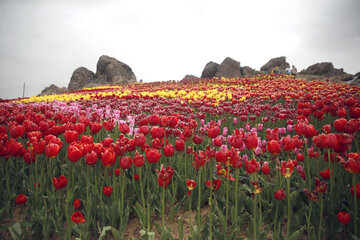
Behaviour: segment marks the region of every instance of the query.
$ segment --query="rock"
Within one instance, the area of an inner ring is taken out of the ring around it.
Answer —
[[[45,87],[38,96],[51,95],[56,94],[60,94],[64,93],[68,91],[65,86],[61,88],[56,86],[57,85],[52,84],[48,87]]]
[[[216,74],[216,73],[218,70],[219,64],[211,61],[208,63],[207,63],[202,72],[201,78],[213,78]]]
[[[305,70],[301,71],[302,74],[319,75],[327,75],[327,76],[340,74],[343,73],[344,73],[342,69],[335,69],[332,63],[330,62],[324,62],[320,63],[317,63],[310,66]]]
[[[251,68],[251,67],[246,66],[244,67],[240,67],[241,74],[244,76],[253,76],[259,74],[260,72],[256,70]]]
[[[288,62],[286,62],[286,57],[284,56],[280,57],[270,59],[265,65],[263,65],[260,69],[260,71],[270,73],[273,69],[274,71],[277,65],[278,69],[279,67],[280,73],[285,73],[285,69],[290,68],[290,66]]]
[[[215,76],[218,77],[223,77],[228,78],[237,77],[241,76],[240,67],[240,62],[237,61],[229,57],[228,57],[224,59],[224,60],[219,66]]]
[[[194,79],[198,79],[200,78],[194,75],[188,74],[186,75],[185,76],[182,80],[189,79],[187,80]]]
[[[71,91],[73,91],[81,89],[87,84],[95,81],[95,76],[93,72],[89,70],[84,67],[79,67],[73,72],[68,88]]]
[[[121,62],[114,58],[104,55],[99,58],[99,59],[97,63],[97,69],[95,77],[96,78],[98,82],[105,82],[111,84],[123,84],[136,82],[136,77],[132,70],[129,66],[124,63]]]
[[[317,63],[308,67],[307,69],[300,72],[302,74],[312,75],[321,76],[327,78],[331,81],[338,82],[344,81],[348,81],[352,80],[354,76],[345,72],[342,68],[339,69],[335,68],[331,62],[324,62],[320,63]]]

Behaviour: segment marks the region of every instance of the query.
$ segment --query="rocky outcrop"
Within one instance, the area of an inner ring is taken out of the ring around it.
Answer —
[[[317,75],[321,75],[332,76],[342,74],[344,73],[343,69],[336,69],[331,62],[324,62],[320,63],[317,63],[310,66],[307,69],[300,72],[302,74]]]
[[[251,68],[251,67],[246,66],[244,67],[240,67],[241,75],[244,76],[254,76],[260,73],[260,72],[256,70]]]
[[[45,87],[38,96],[50,95],[57,94],[61,94],[67,92],[66,86],[61,88],[53,84],[52,83],[49,87]]]
[[[200,78],[194,75],[188,74],[186,75],[185,76],[182,80],[199,79]]]
[[[95,77],[96,78],[98,82],[103,82],[113,84],[123,84],[136,82],[136,77],[131,68],[126,64],[121,62],[114,58],[104,55],[99,58],[97,65],[97,69]]]
[[[211,61],[208,63],[207,63],[202,72],[201,78],[211,78],[215,77],[216,74],[218,70],[219,66],[219,64]]]
[[[352,80],[354,76],[345,72],[342,68],[339,69],[335,68],[331,62],[323,62],[321,63],[317,63],[310,66],[306,69],[300,72],[300,74],[305,75],[311,75],[320,76],[324,78],[328,79],[331,81],[335,81],[339,82],[344,81],[348,81]]]
[[[219,66],[215,76],[218,77],[223,77],[228,78],[237,77],[241,76],[240,66],[240,62],[237,61],[229,57],[228,57],[224,59],[224,60]]]
[[[260,70],[261,72],[270,73],[273,69],[274,71],[277,65],[278,69],[279,67],[280,73],[285,73],[285,69],[290,68],[290,66],[288,62],[286,62],[286,57],[284,56],[281,57],[273,58],[269,60],[266,64],[261,67]]]
[[[78,67],[73,73],[70,82],[68,86],[68,90],[73,91],[81,89],[87,84],[93,82],[95,82],[95,76],[93,72],[89,70],[84,67]]]

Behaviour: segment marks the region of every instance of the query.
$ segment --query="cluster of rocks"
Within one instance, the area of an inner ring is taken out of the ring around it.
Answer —
[[[126,64],[114,58],[104,55],[99,58],[97,64],[97,68],[96,73],[93,72],[84,67],[80,67],[75,70],[72,75],[69,83],[68,88],[60,88],[52,84],[51,86],[46,88],[42,91],[40,95],[44,95],[59,94],[69,91],[75,91],[81,89],[90,87],[94,87],[102,85],[117,84],[123,84],[132,83],[136,82],[136,77],[131,68]]]
[[[106,55],[103,55],[98,59],[96,73],[93,72],[84,67],[77,68],[72,74],[68,88],[60,88],[52,84],[52,85],[44,89],[40,95],[60,94],[69,91],[75,91],[84,88],[110,84],[126,84],[136,82],[136,77],[131,68],[126,64]],[[277,68],[280,73],[286,73],[286,69],[290,68],[290,64],[286,60],[285,56],[273,58],[260,68],[260,71],[254,69],[248,66],[241,66],[240,62],[228,57],[225,58],[221,64],[211,61],[206,64],[201,74],[201,78],[207,78],[220,77],[230,78],[248,76],[254,76],[261,73],[269,73],[273,71]],[[351,84],[360,85],[360,72],[354,75],[349,74],[340,69],[335,68],[331,62],[322,62],[310,66],[300,72],[297,77],[308,80],[327,80],[339,82],[347,82]],[[183,80],[198,79],[198,77],[189,74],[184,77]]]

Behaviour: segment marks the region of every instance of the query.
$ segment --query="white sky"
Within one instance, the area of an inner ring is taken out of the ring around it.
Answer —
[[[210,0],[84,0],[71,1],[39,0],[0,0],[0,98],[12,98],[22,96],[22,85],[26,83],[25,96],[37,95],[44,87],[54,84],[67,87],[73,72],[76,68],[83,66],[95,72],[98,58],[104,54],[114,57],[130,66],[133,70],[138,80],[142,79],[146,82],[169,80],[180,80],[187,74],[200,75],[206,63],[212,61],[220,63],[228,56],[241,62],[241,66],[248,66],[258,69],[273,57],[286,56],[289,63],[295,65],[300,70],[318,62],[331,61],[336,68],[343,68],[346,72],[354,74],[360,71],[360,0],[252,0],[224,0],[220,1]]]

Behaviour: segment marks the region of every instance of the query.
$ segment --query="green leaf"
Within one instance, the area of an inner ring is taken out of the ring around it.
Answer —
[[[101,240],[105,235],[106,237],[106,232],[110,230],[112,234],[115,239],[120,240],[121,238],[120,233],[116,230],[118,229],[116,229],[111,226],[107,226],[103,227],[103,228],[99,237],[99,240]]]
[[[173,219],[178,212],[181,206],[181,202],[179,202],[172,208],[171,209],[169,213],[169,216],[170,220],[174,220]]]
[[[8,228],[9,231],[13,239],[18,240],[16,239],[21,239],[21,236],[22,232],[20,223],[16,223],[14,224]]]
[[[303,233],[303,229],[298,229],[300,230],[295,230],[297,231],[293,232],[289,239],[290,240],[295,240],[299,239],[302,235]]]
[[[146,210],[142,208],[142,206],[137,202],[134,207],[134,209],[139,218],[141,224],[144,229],[146,226],[146,214],[145,212]]]
[[[184,237],[183,226],[183,222],[181,218],[178,218],[178,226],[177,224],[178,229],[179,239],[182,240]]]

